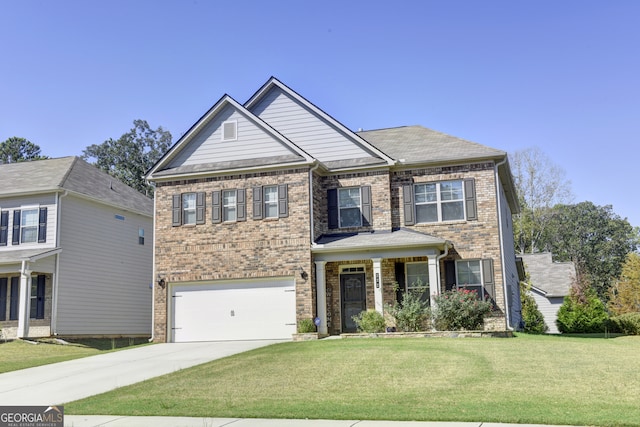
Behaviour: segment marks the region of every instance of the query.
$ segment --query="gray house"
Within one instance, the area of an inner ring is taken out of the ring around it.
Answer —
[[[532,295],[537,304],[540,311],[543,315],[546,324],[549,328],[549,333],[559,333],[556,323],[558,311],[576,278],[575,265],[571,262],[553,262],[551,253],[538,253],[521,255],[526,270],[530,276]]]
[[[0,165],[0,304],[0,327],[4,338],[52,336],[126,336],[149,335],[151,324],[151,282],[153,249],[153,201],[76,156],[53,159]]]

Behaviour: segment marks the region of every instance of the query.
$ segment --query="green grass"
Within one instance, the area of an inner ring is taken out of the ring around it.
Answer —
[[[38,366],[95,355],[108,351],[125,348],[131,345],[146,343],[147,339],[139,339],[120,338],[116,339],[86,339],[70,341],[68,345],[62,345],[50,339],[35,340],[38,344],[18,340],[0,343],[0,373],[8,372]]]
[[[72,414],[150,415],[165,416],[354,419],[453,421],[614,426],[640,426],[640,337],[596,338],[533,336],[520,334],[514,339],[368,339],[330,340],[284,343],[233,356],[79,401],[65,404],[65,413]]]

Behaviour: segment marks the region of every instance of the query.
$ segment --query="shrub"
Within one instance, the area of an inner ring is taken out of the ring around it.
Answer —
[[[566,296],[563,303],[558,312],[558,316],[556,321],[559,331],[565,333],[587,333],[604,332],[607,325],[608,315],[604,305],[592,288],[587,288],[583,290],[576,286],[570,290],[570,295]]]
[[[434,324],[437,330],[475,330],[482,329],[484,317],[492,311],[492,303],[488,301],[483,301],[479,299],[475,291],[464,290],[454,291],[446,291],[435,297],[435,301],[436,305],[433,311],[433,316]]]
[[[385,322],[384,318],[382,314],[375,310],[369,309],[371,310],[362,311],[357,315],[352,317],[357,326],[358,331],[368,333],[377,333],[385,331]]]
[[[610,326],[613,331],[623,333],[629,335],[640,335],[640,312],[635,312],[631,313],[626,313],[618,316],[610,317]]]
[[[421,299],[423,292],[419,291],[408,291],[403,296],[401,302],[397,302],[392,306],[387,306],[388,313],[394,318],[396,326],[399,330],[406,332],[415,332],[425,329],[425,324],[429,316],[429,302]]]
[[[311,333],[316,332],[316,326],[313,320],[309,318],[305,318],[298,321],[297,329],[298,333]]]
[[[521,312],[524,325],[523,330],[528,333],[537,334],[547,333],[549,327],[544,323],[544,318],[538,307],[536,302],[530,292],[531,286],[525,282],[520,282],[520,291],[522,311]]]

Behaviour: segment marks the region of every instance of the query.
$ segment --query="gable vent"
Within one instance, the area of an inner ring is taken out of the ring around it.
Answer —
[[[223,122],[222,127],[222,139],[223,141],[227,141],[236,140],[237,138],[237,121],[226,121],[228,122]]]

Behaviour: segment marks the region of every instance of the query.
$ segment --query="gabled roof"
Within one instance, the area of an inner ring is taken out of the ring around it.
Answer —
[[[0,165],[0,197],[13,197],[27,195],[66,191],[113,206],[143,214],[149,216],[153,216],[153,200],[149,198],[78,157],[73,156],[60,158],[5,164]]]
[[[183,135],[147,173],[147,180],[153,180],[159,178],[175,177],[187,174],[195,174],[218,173],[229,170],[257,167],[266,167],[283,163],[300,164],[309,164],[313,162],[312,157],[264,122],[228,95],[224,95]],[[229,106],[239,112],[262,131],[274,138],[290,151],[290,155],[286,156],[261,157],[254,159],[247,159],[236,162],[217,162],[213,160],[196,165],[171,167],[171,161],[175,159],[219,113]]]
[[[408,165],[430,163],[449,163],[453,161],[464,161],[486,159],[500,159],[506,156],[506,152],[492,148],[420,126],[406,126],[393,128],[357,132],[358,135],[388,155],[402,164]]]
[[[569,294],[569,290],[575,279],[575,265],[571,262],[553,262],[551,253],[538,253],[536,254],[527,254],[519,255],[522,259],[525,265],[525,270],[529,274],[532,287],[546,297],[563,297]]]

